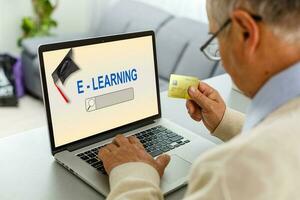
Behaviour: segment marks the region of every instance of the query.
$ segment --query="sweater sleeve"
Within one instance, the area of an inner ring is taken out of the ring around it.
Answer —
[[[227,107],[226,109],[222,120],[216,129],[212,134],[213,135],[217,137],[223,141],[227,141],[231,139],[235,136],[239,134],[241,132],[245,119],[245,115],[240,112],[237,111],[229,108]]]
[[[145,163],[139,162],[133,162],[131,163],[127,163],[119,166],[115,168],[111,171],[109,179],[110,181],[110,187],[111,191],[107,199],[110,200],[122,200],[126,199],[135,200],[141,199],[154,200],[163,200],[163,195],[159,188],[160,182],[160,178],[158,172],[151,166]]]

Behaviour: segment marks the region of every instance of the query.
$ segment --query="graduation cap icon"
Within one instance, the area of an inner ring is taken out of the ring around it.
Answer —
[[[71,49],[64,58],[52,74],[52,77],[55,85],[61,95],[66,102],[67,103],[71,102],[69,100],[62,90],[58,85],[59,80],[62,84],[63,86],[66,82],[66,81],[72,74],[80,69],[77,65],[73,60],[73,50]]]

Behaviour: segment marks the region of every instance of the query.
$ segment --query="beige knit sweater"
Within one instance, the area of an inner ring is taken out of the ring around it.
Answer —
[[[241,130],[243,120],[244,116],[238,112],[228,109],[226,111],[222,121],[216,130],[214,135],[227,142],[204,154],[194,163],[190,174],[190,178],[185,200],[300,200],[300,97],[289,102],[272,113],[262,122],[248,133],[238,134]],[[159,188],[160,179],[158,173],[149,165],[142,163],[130,163],[119,166],[112,170],[110,177],[111,192],[107,199],[121,200],[126,199],[130,200],[145,199],[150,200],[164,198]]]

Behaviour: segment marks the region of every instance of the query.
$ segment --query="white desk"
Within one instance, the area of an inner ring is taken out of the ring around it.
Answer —
[[[9,137],[0,140],[0,200],[15,200],[19,199],[26,200],[61,200],[97,200],[105,198],[91,188],[86,184],[55,162],[51,155],[48,136],[47,127],[41,128],[22,133]],[[163,116],[203,136],[216,142],[220,141],[210,136],[202,125],[193,121],[188,117],[185,106],[185,101],[167,98],[167,92],[161,93],[162,109]],[[225,75],[205,81],[217,89],[228,103],[234,102],[240,109],[244,110],[248,104],[247,100],[241,97],[235,92],[231,92],[231,79]],[[183,188],[167,196],[167,199],[177,200],[182,198],[186,189]]]

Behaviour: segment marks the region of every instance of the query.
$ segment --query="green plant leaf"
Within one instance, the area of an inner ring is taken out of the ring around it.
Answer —
[[[30,17],[24,17],[22,21],[22,26],[21,24],[22,29],[25,34],[29,34],[31,32],[36,29],[36,24],[32,18]]]
[[[49,0],[32,0],[33,9],[35,13],[35,18],[33,17],[24,17],[22,20],[21,29],[22,27],[23,34],[17,41],[18,45],[21,45],[22,40],[26,38],[31,37],[48,35],[52,34],[50,32],[51,28],[56,27],[57,27],[57,23],[54,19],[50,18],[54,11],[57,7],[57,5],[53,6]]]
[[[49,25],[52,27],[57,27],[58,25],[56,21],[52,19],[50,19]]]

